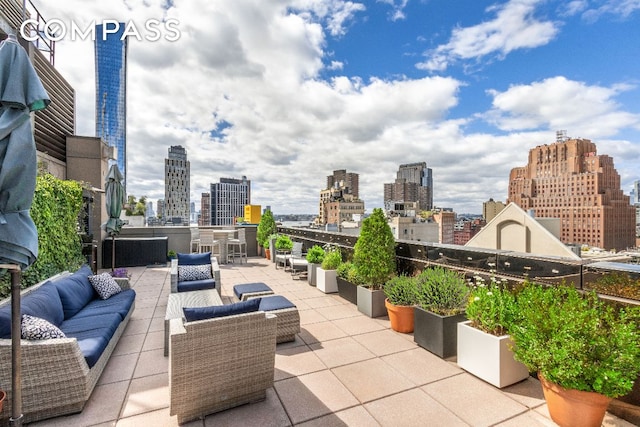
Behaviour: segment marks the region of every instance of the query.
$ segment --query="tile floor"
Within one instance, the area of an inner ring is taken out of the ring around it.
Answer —
[[[260,280],[296,304],[300,312],[302,330],[294,342],[277,345],[275,382],[265,401],[235,408],[186,424],[191,427],[228,426],[502,426],[555,426],[549,417],[539,383],[531,378],[501,391],[458,368],[454,361],[443,360],[416,345],[411,334],[401,334],[391,331],[387,318],[370,319],[358,312],[356,307],[335,294],[325,295],[302,279],[292,279],[289,273],[262,258],[253,257],[243,264],[222,265],[223,300],[231,301],[232,285]],[[168,359],[163,356],[163,321],[170,284],[169,268],[165,267],[131,267],[133,288],[137,291],[136,307],[129,324],[83,412],[30,424],[39,427],[62,426],[176,426],[176,417],[169,416]],[[632,427],[629,423],[607,413],[603,426]]]

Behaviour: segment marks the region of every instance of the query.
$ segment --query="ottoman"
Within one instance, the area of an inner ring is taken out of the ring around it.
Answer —
[[[272,295],[273,293],[272,288],[261,282],[257,282],[253,283],[240,284],[233,286],[233,290],[234,294],[239,301],[244,301],[248,299],[253,297],[257,297],[265,295]]]
[[[262,299],[259,306],[259,311],[269,312],[276,315],[277,319],[277,333],[276,342],[281,343],[295,340],[295,335],[300,332],[300,320],[299,313],[295,305],[283,296],[277,295],[258,297]]]

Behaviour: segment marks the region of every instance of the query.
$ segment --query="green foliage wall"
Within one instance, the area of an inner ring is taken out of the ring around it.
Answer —
[[[37,176],[34,198],[30,213],[38,231],[38,257],[35,263],[22,272],[21,288],[26,288],[60,272],[67,270],[74,271],[86,262],[82,254],[82,246],[80,237],[77,230],[78,224],[78,216],[82,207],[82,187],[80,183],[75,181],[63,181],[49,174]],[[0,298],[6,298],[10,292],[10,275],[6,273],[0,276]]]

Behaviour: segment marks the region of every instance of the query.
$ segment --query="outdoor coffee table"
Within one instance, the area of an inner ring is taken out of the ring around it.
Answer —
[[[168,300],[165,317],[164,330],[164,357],[168,356],[170,320],[183,317],[183,307],[203,307],[224,305],[218,293],[215,289],[207,289],[187,292],[170,293]]]

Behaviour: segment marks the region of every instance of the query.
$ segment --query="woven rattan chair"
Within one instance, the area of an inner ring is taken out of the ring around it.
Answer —
[[[176,415],[179,424],[202,417],[209,414],[247,403],[266,399],[266,389],[273,386],[274,379],[277,319],[275,315],[260,311],[186,323],[183,319],[172,319],[170,324],[169,377],[170,399],[170,415]]]

